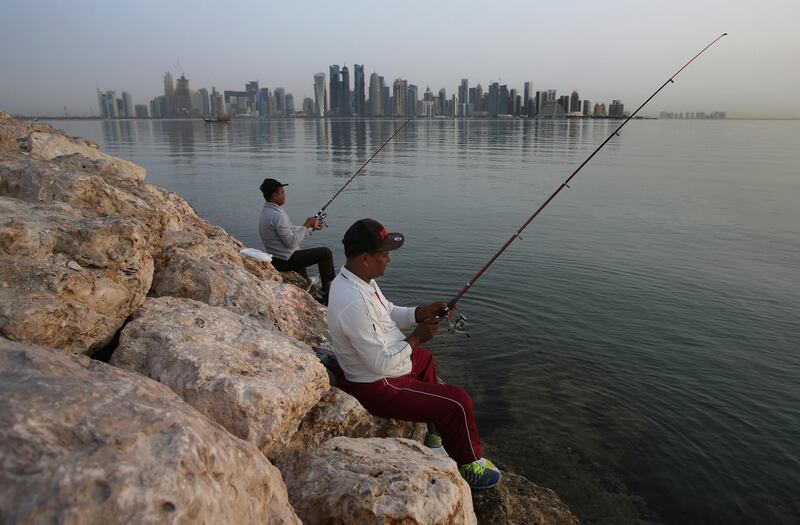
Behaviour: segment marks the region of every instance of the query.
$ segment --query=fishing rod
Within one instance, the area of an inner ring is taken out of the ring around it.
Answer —
[[[438,319],[447,316],[448,312],[453,309],[458,301],[511,244],[519,237],[521,233],[564,188],[569,188],[569,183],[586,164],[615,136],[619,137],[619,131],[652,99],[667,85],[674,82],[674,78],[710,47],[728,33],[723,33],[699,52],[668,79],[609,135],[537,209],[512,235],[505,243],[478,272],[471,277],[464,286],[447,304],[437,315]],[[450,333],[462,333],[466,323],[466,319],[463,315],[459,315],[454,319],[448,319]]]
[[[415,113],[399,127],[395,131],[360,167],[345,183],[318,211],[315,216],[318,221],[324,223],[325,219],[327,215],[326,210],[331,204],[355,178],[357,176],[362,172],[367,165],[408,123],[416,117]]]

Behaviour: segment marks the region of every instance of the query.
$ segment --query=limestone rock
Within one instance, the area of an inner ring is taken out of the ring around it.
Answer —
[[[127,317],[143,303],[152,280],[153,261],[147,229],[134,219],[116,217],[110,218],[86,218],[70,206],[57,202],[30,204],[0,196],[0,284],[0,335],[18,341],[66,349],[87,354],[110,341]]]
[[[142,182],[145,177],[145,169],[131,162],[104,153],[82,141],[73,140],[61,134],[34,131],[28,135],[23,151],[29,152],[32,158],[42,160],[50,160],[67,155],[78,154],[93,160],[98,160],[108,164],[116,174],[117,178],[126,178],[133,182]]]
[[[487,525],[525,524],[534,523],[541,525],[579,525],[579,521],[564,504],[555,492],[532,483],[522,476],[508,472],[504,470],[502,481],[493,489],[473,493],[473,501],[476,515],[480,523]]]
[[[375,437],[399,437],[422,441],[426,432],[426,424],[377,417],[369,414],[355,398],[335,387],[325,393],[317,405],[309,412],[292,438],[291,442],[287,444],[284,452],[315,449],[322,443],[333,437],[344,436],[356,438]]]
[[[307,524],[327,523],[348,524],[381,523],[426,524],[476,524],[469,487],[459,474],[455,462],[446,457],[430,451],[417,442],[405,439],[356,439],[338,437],[329,440],[314,450],[282,458],[279,463],[293,505],[299,517]]]
[[[245,269],[237,250],[207,241],[205,237],[183,232],[171,232],[164,236],[156,265],[156,270],[150,294],[155,297],[169,296],[190,298],[214,306],[221,306],[234,312],[260,320],[266,326],[275,326],[285,334],[313,345],[326,344],[329,340],[325,318],[326,310],[304,291],[294,286],[270,280],[261,280]]]
[[[188,403],[235,435],[253,443],[268,455],[291,439],[305,415],[314,407],[329,388],[327,373],[311,349],[275,331],[265,330],[261,322],[192,300],[164,297],[149,298],[133,316],[120,335],[119,345],[111,359],[111,364],[141,373],[168,386]]]
[[[16,344],[0,337],[0,521],[7,523],[115,524],[132,523],[241,523],[300,524],[288,501],[279,471],[252,445],[234,437],[184,403],[166,387],[141,376],[87,358],[38,347]]]

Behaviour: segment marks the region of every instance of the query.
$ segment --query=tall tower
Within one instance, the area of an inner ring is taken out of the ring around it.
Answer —
[[[570,102],[568,112],[577,112],[581,111],[580,100],[579,95],[577,91],[572,91],[570,98]]]
[[[287,112],[286,97],[285,89],[281,87],[278,87],[274,89],[275,105],[277,113],[281,116],[285,116]]]
[[[393,115],[401,116],[405,114],[406,90],[406,81],[399,78],[396,78],[393,84]]]
[[[366,116],[365,95],[365,87],[364,66],[363,65],[354,64],[354,105],[353,112],[359,116]]]
[[[369,114],[372,116],[379,116],[383,115],[382,96],[380,78],[377,73],[372,73],[370,77],[369,92],[369,105],[370,109]]]
[[[165,97],[167,114],[163,116],[174,116],[176,110],[175,93],[175,89],[171,73],[167,72],[164,75],[164,95]]]
[[[344,116],[349,116],[352,114],[349,75],[349,71],[347,66],[343,66],[341,72],[340,110],[340,114]]]
[[[469,91],[468,84],[468,79],[462,77],[460,85],[458,89],[458,104],[464,104],[468,102],[468,95]]]
[[[177,116],[192,116],[192,108],[189,81],[183,74],[177,81],[174,93],[174,114]]]
[[[125,115],[120,115],[120,117],[129,118],[133,118],[135,115],[135,111],[134,106],[131,95],[127,91],[123,91],[121,94],[122,98],[124,111]]]
[[[320,117],[324,117],[326,112],[325,91],[325,73],[316,73],[314,76],[314,115]]]
[[[330,85],[329,92],[329,108],[331,116],[335,116],[339,114],[341,84],[340,73],[340,69],[338,65],[330,65],[329,70],[330,76],[329,81]]]
[[[527,116],[533,116],[533,91],[532,82],[525,82],[524,85],[523,100],[522,104],[524,111]]]

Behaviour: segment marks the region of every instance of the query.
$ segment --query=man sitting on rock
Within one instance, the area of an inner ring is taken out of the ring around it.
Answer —
[[[425,444],[432,448],[444,446],[448,455],[458,463],[460,473],[472,488],[478,490],[493,487],[502,478],[499,470],[488,460],[481,457],[481,445],[473,413],[472,399],[463,388],[437,382],[435,364],[430,352],[419,345],[433,338],[439,325],[438,314],[447,303],[439,302],[414,308],[395,306],[385,298],[374,279],[383,275],[390,258],[389,251],[402,247],[405,238],[399,233],[389,233],[377,220],[361,219],[353,224],[344,235],[343,241],[347,262],[333,282],[330,291],[328,310],[328,325],[339,367],[337,386],[357,398],[370,413],[381,417],[429,423]],[[413,327],[413,332],[406,337],[400,330]]]
[[[295,271],[309,282],[306,267],[317,264],[321,281],[321,290],[316,299],[323,304],[327,304],[330,284],[335,275],[331,249],[323,247],[299,250],[299,246],[306,236],[315,230],[320,230],[325,225],[314,217],[308,217],[302,226],[296,226],[291,223],[287,214],[282,208],[286,198],[284,188],[288,185],[267,177],[262,183],[260,188],[266,202],[260,215],[259,233],[267,252],[273,255],[272,264],[279,272]]]

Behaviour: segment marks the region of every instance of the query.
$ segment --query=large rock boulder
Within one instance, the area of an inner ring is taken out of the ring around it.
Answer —
[[[540,525],[580,525],[578,519],[552,490],[538,486],[522,476],[504,470],[501,483],[493,489],[473,493],[473,503],[478,521],[483,525],[499,525],[518,524],[522,525],[532,523]]]
[[[417,442],[405,439],[355,439],[340,437],[329,440],[316,449],[280,458],[278,465],[282,472],[293,505],[299,517],[307,524],[334,523],[345,525],[371,523],[436,524],[469,524],[476,523],[469,486],[459,475],[455,462],[445,456],[430,451]]]
[[[168,386],[191,405],[238,437],[252,442],[268,455],[289,442],[303,419],[330,388],[326,371],[310,348],[274,330],[266,330],[261,322],[196,301],[171,297],[149,298],[133,316],[120,335],[119,345],[111,359],[111,364],[141,373]]]
[[[329,341],[325,319],[326,310],[303,290],[295,286],[261,278],[244,266],[238,253],[222,243],[209,242],[207,237],[185,232],[170,232],[164,236],[157,258],[155,274],[150,295],[156,297],[169,296],[189,298],[214,306],[219,306],[260,321],[268,327],[275,326],[283,333],[312,345],[324,344]]]
[[[333,437],[344,436],[355,438],[374,437],[399,437],[422,441],[426,432],[426,424],[377,417],[370,414],[355,398],[339,389],[334,387],[324,394],[317,405],[306,415],[290,442],[286,444],[282,452],[315,449],[324,442]]]
[[[108,343],[131,313],[143,303],[152,280],[153,270],[152,248],[148,230],[134,219],[118,217],[98,218],[82,217],[73,207],[57,202],[30,204],[14,199],[0,197],[0,334],[12,340],[88,353]]]
[[[288,501],[286,489],[277,470],[253,445],[232,436],[182,401],[166,387],[141,376],[87,358],[49,349],[22,345],[0,338],[0,520],[4,523],[118,524],[129,523],[271,523],[300,524]]]

